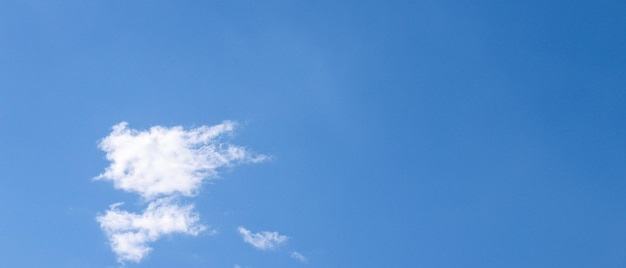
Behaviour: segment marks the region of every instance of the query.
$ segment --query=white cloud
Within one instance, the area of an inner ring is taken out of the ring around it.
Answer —
[[[113,127],[112,133],[100,142],[99,147],[106,152],[106,157],[112,164],[101,174],[96,179],[111,180],[116,188],[140,194],[145,200],[151,200],[163,196],[178,194],[185,196],[194,196],[201,187],[203,180],[217,176],[216,169],[241,162],[258,162],[267,158],[262,155],[253,155],[243,147],[237,146],[222,142],[221,137],[233,131],[236,124],[230,121],[226,121],[221,124],[210,127],[204,126],[192,129],[186,130],[179,126],[169,128],[158,126],[153,127],[146,131],[129,130],[127,122],[123,122]]]
[[[257,233],[253,233],[243,227],[238,227],[238,230],[242,237],[245,242],[253,246],[258,249],[263,250],[271,250],[282,244],[288,240],[288,236],[281,235],[277,232],[269,232],[265,231]]]
[[[308,259],[303,255],[300,253],[296,251],[293,251],[290,255],[292,258],[297,260],[303,263],[307,263]]]
[[[117,209],[120,203],[112,205],[110,209],[103,215],[98,216],[97,219],[109,239],[112,250],[117,254],[119,262],[129,261],[138,262],[152,250],[146,243],[152,242],[164,235],[176,233],[181,233],[195,236],[206,229],[206,227],[198,223],[199,217],[193,210],[193,205],[181,206],[176,204],[174,200],[170,198],[163,198],[151,202],[141,215]]]
[[[193,211],[193,205],[179,205],[179,198],[194,196],[200,190],[203,181],[217,176],[217,169],[244,162],[258,162],[267,158],[262,155],[254,155],[244,148],[226,143],[222,137],[234,130],[235,123],[227,121],[212,127],[202,126],[197,128],[186,130],[179,126],[171,128],[156,126],[144,131],[129,129],[127,123],[123,122],[113,127],[112,133],[101,141],[98,147],[106,152],[106,157],[112,164],[95,179],[112,181],[117,189],[137,193],[149,204],[140,215],[118,209],[120,204],[115,204],[97,219],[108,238],[111,247],[120,262],[130,261],[140,262],[152,249],[147,245],[165,235],[179,233],[195,236],[208,228],[199,223],[199,215]],[[213,230],[210,234],[215,234],[218,230]]]

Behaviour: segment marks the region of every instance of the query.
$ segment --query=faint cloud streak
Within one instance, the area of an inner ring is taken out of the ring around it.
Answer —
[[[296,251],[294,251],[290,254],[291,258],[292,258],[299,261],[303,263],[307,263],[308,261],[308,259],[302,254]]]
[[[245,228],[243,227],[238,227],[238,230],[244,241],[245,242],[260,250],[272,250],[284,243],[288,240],[288,237],[284,235],[281,235],[277,232],[269,232],[265,231],[257,233],[253,233]]]

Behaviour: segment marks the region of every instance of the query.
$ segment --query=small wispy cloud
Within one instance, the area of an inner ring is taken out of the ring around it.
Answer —
[[[290,255],[292,258],[297,260],[303,263],[307,263],[308,261],[308,259],[302,254],[296,251],[293,251]]]
[[[181,127],[166,127],[156,126],[144,131],[129,129],[127,123],[123,122],[113,127],[113,131],[99,143],[99,148],[106,152],[106,157],[112,164],[95,179],[112,181],[115,188],[139,194],[147,204],[147,208],[140,214],[119,210],[119,204],[112,205],[104,214],[96,217],[101,227],[107,235],[111,247],[120,262],[130,261],[139,262],[152,250],[148,245],[166,234],[181,233],[195,236],[208,228],[199,223],[199,215],[193,211],[193,205],[179,205],[180,197],[192,197],[198,193],[204,181],[216,177],[219,168],[247,162],[259,162],[265,160],[266,156],[253,154],[243,147],[232,145],[224,141],[223,137],[233,131],[236,124],[230,120],[214,126],[203,126],[187,130]]]
[[[272,250],[274,249],[288,240],[288,237],[284,235],[281,235],[277,232],[272,232],[264,231],[257,233],[253,233],[245,228],[243,227],[238,227],[238,230],[242,237],[245,242],[260,250]]]

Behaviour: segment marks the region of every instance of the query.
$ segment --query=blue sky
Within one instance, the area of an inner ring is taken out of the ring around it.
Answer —
[[[112,179],[93,180],[112,164],[98,144],[122,121],[138,133],[148,133],[153,126],[186,131],[234,121],[238,123],[218,144],[245,149],[248,154],[216,168],[217,175],[206,177],[192,194],[163,191],[160,197],[174,199],[161,208],[181,208],[193,205],[187,227],[147,243],[153,249],[138,262],[125,261],[126,267],[425,267],[626,267],[626,4],[622,1],[286,1],[61,1],[0,1],[0,267],[120,267],[100,219],[109,211],[142,215],[155,200],[145,196],[145,188],[116,189]],[[140,156],[158,157],[141,151],[132,151]],[[260,155],[269,156],[263,161],[249,161]],[[112,210],[111,204],[125,203]]]

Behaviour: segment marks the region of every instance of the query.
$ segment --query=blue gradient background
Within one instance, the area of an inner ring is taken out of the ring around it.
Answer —
[[[203,222],[219,229],[220,235],[192,237],[176,235],[159,240],[147,260],[127,267],[348,267],[626,267],[626,3],[622,1],[181,1],[8,1],[0,1],[0,267],[113,267],[118,266],[94,217],[116,201],[138,206],[137,196],[114,190],[110,183],[90,180],[108,165],[96,144],[119,121],[128,121],[133,128],[144,129],[154,125],[208,126],[229,118],[242,124],[232,142],[275,157],[272,162],[238,167],[222,172],[222,179],[206,185],[194,200]],[[286,246],[274,252],[260,252],[242,242],[235,228],[240,225],[255,231],[276,231],[291,237]],[[309,257],[306,265],[288,257],[293,249]]]

